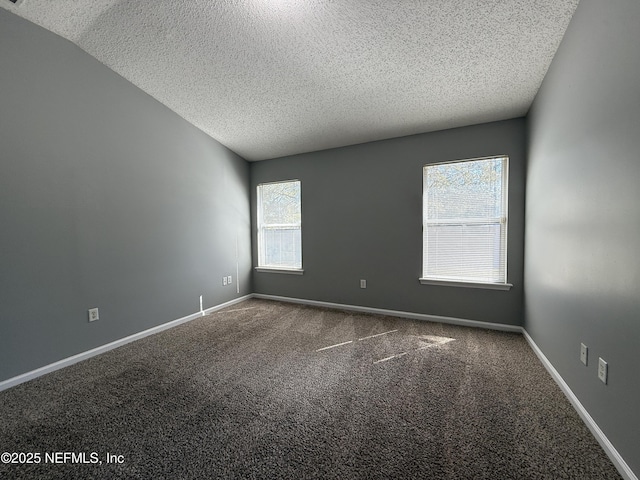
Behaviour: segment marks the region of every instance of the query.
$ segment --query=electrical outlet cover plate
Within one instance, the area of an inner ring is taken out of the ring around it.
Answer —
[[[588,364],[588,348],[585,344],[581,343],[580,359],[583,364],[586,365]]]
[[[99,309],[97,308],[92,308],[88,310],[89,318],[89,322],[93,322],[94,321],[99,320]]]
[[[223,286],[226,286],[227,284],[227,278],[225,275],[223,278]]]
[[[365,289],[367,287],[366,282],[366,280],[365,279],[361,279],[360,282],[360,288]]]
[[[598,377],[603,383],[607,384],[608,374],[608,363],[601,358],[599,358],[598,369]]]

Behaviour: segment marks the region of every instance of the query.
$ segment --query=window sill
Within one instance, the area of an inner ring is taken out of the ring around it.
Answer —
[[[298,275],[303,275],[304,271],[303,269],[284,268],[272,267],[255,267],[256,272],[275,273],[285,274]]]
[[[473,282],[449,280],[428,278],[420,278],[419,280],[422,285],[432,285],[445,286],[460,287],[484,289],[497,290],[501,290],[506,291],[511,289],[513,285],[508,283],[489,283]]]

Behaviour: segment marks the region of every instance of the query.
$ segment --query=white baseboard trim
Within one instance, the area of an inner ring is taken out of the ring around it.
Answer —
[[[638,480],[638,478],[612,444],[572,391],[566,382],[529,335],[523,328],[522,330],[523,335],[533,350],[547,370],[559,386],[563,392],[603,449],[619,472],[626,480]]]
[[[49,373],[71,365],[145,337],[177,326],[221,309],[251,298],[251,294],[232,300],[180,318],[137,333],[109,343],[75,355],[0,382],[0,391],[2,391]]]
[[[513,332],[521,333],[523,327],[512,325],[486,322],[457,318],[401,311],[382,309],[377,308],[327,302],[286,297],[253,293],[253,297],[255,298],[301,304],[367,313],[420,320],[434,322],[452,324],[463,326]]]

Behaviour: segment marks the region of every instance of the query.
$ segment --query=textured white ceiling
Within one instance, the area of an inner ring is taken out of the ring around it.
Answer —
[[[0,0],[1,6],[68,39],[223,144],[250,161],[521,116],[526,114],[554,55],[579,0],[215,0],[141,0],[23,0],[19,6]]]

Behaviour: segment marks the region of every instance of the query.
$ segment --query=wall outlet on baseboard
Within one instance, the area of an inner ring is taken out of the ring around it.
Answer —
[[[94,321],[99,320],[99,309],[97,308],[92,308],[88,310],[88,316],[89,322],[93,322]]]
[[[580,361],[586,366],[588,363],[588,348],[585,344],[581,343],[580,357]]]
[[[227,284],[227,276],[224,276],[222,280],[223,287],[224,286],[228,285]]]
[[[598,377],[603,383],[607,384],[608,374],[608,363],[601,358],[599,358],[598,369]]]
[[[232,284],[232,277],[230,274],[227,278],[227,284],[230,285]]]
[[[367,287],[367,283],[366,279],[361,279],[360,282],[360,288],[362,289],[366,289]]]

